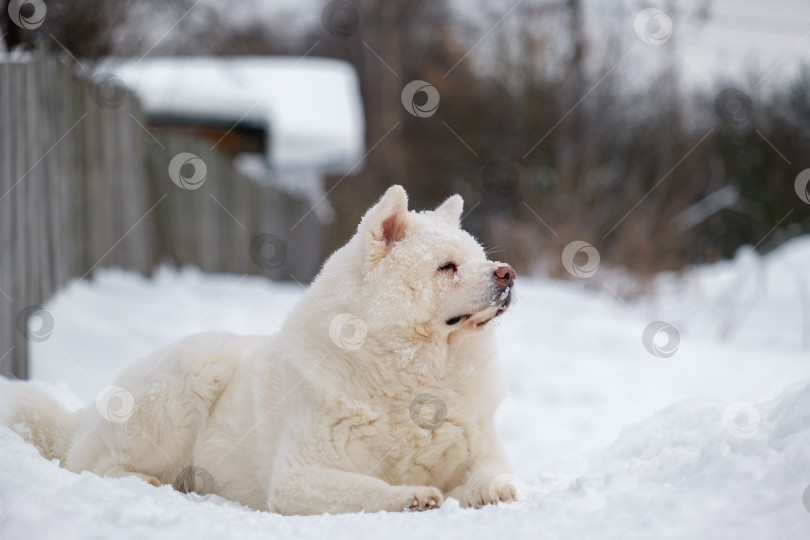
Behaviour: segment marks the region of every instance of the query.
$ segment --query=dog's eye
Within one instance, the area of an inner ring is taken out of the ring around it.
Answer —
[[[457,270],[457,265],[453,262],[447,262],[438,268],[438,271],[452,271],[454,274]]]

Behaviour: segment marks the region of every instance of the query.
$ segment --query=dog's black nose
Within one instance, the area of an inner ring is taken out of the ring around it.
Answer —
[[[493,274],[496,282],[504,288],[513,286],[516,276],[516,271],[511,267],[507,265],[503,265],[495,269]]]

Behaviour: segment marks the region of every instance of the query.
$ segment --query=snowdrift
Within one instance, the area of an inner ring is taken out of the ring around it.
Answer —
[[[808,538],[810,527],[810,331],[806,270],[810,264],[810,239],[800,237],[765,257],[743,249],[734,260],[697,268],[685,276],[660,276],[651,294],[632,301],[615,296],[616,281],[577,283],[518,278],[516,306],[499,322],[500,359],[508,396],[495,419],[515,473],[524,481],[521,503],[467,511],[450,499],[437,511],[415,514],[365,514],[307,517],[285,517],[251,510],[215,496],[184,495],[167,486],[155,488],[135,478],[107,479],[89,473],[73,474],[44,459],[11,430],[0,427],[0,538],[307,538],[408,537],[489,538],[493,537],[659,539]],[[193,269],[161,270],[150,280],[116,270],[103,271],[95,281],[82,283],[45,306],[56,320],[52,338],[33,346],[32,373],[51,394],[70,406],[91,402],[121,368],[152,349],[191,332],[221,328],[245,333],[274,331],[303,290],[299,285],[271,283],[259,278],[205,275]],[[678,349],[669,357],[654,356],[641,342],[645,327],[658,320],[671,324],[679,333]]]

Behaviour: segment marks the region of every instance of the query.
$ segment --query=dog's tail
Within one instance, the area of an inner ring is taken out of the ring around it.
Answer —
[[[10,428],[28,442],[36,446],[40,453],[47,459],[57,459],[64,465],[73,435],[77,427],[78,414],[68,409],[34,383],[28,382],[8,381],[0,377],[0,424]]]

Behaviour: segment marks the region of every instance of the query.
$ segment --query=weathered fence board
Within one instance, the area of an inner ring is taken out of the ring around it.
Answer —
[[[258,185],[236,172],[229,157],[209,148],[209,143],[166,130],[147,134],[142,127],[149,123],[135,96],[130,95],[117,107],[102,107],[91,97],[92,83],[76,76],[73,68],[45,55],[32,61],[0,64],[0,283],[0,374],[25,377],[29,336],[18,328],[17,317],[29,306],[40,305],[72,280],[90,276],[96,268],[118,266],[147,274],[160,262],[197,266],[209,272],[259,273],[275,278],[307,281],[314,275],[323,256],[322,228],[316,219],[306,219],[290,233],[291,226],[309,210],[309,203],[271,187]],[[197,155],[206,163],[207,177],[199,189],[182,189],[173,183],[168,172],[170,160],[181,151]],[[250,241],[260,233],[274,234],[291,247],[286,258],[266,269],[256,264],[250,256]]]

